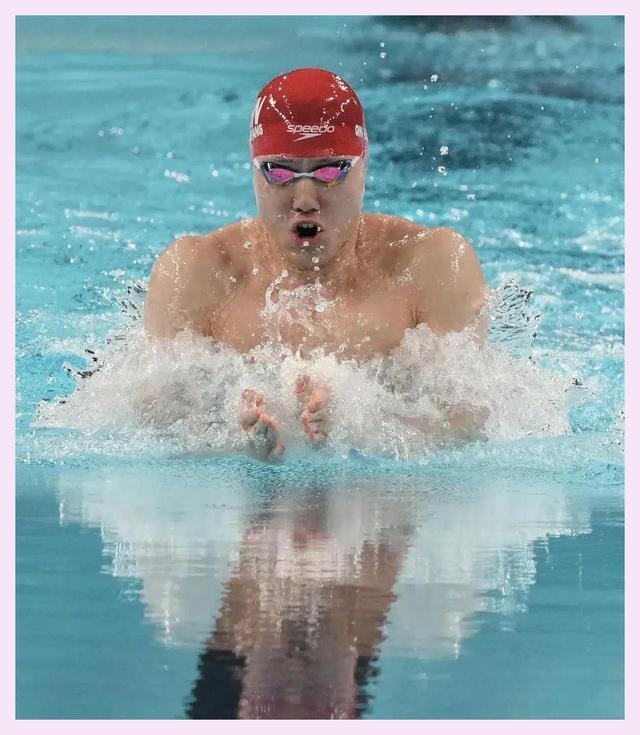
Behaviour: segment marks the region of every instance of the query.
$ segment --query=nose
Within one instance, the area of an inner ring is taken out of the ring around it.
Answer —
[[[304,178],[296,180],[292,185],[292,210],[305,213],[310,212],[316,212],[320,211],[319,187],[310,178]]]

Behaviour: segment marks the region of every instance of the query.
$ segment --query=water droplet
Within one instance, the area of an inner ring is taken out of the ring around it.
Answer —
[[[440,155],[444,156],[448,155],[449,151],[449,150],[448,146],[444,145],[443,145],[441,146],[440,147]]]
[[[434,83],[438,81],[438,75],[436,74],[432,74],[430,78],[430,80],[433,84]]]
[[[313,257],[312,258],[312,262],[315,263],[319,263],[319,257],[315,256]]]
[[[304,241],[302,244],[303,249],[304,248],[308,248],[310,243],[308,241]]]
[[[385,59],[387,55],[386,52],[380,52],[380,57],[381,59]]]
[[[438,173],[444,176],[446,176],[448,173],[447,169],[445,166],[441,165],[437,167],[437,169]]]
[[[319,271],[320,270],[319,266],[315,265],[317,266],[314,266],[313,270],[315,271]]]
[[[252,245],[251,241],[245,241],[243,245],[244,248],[247,249],[251,249]]]

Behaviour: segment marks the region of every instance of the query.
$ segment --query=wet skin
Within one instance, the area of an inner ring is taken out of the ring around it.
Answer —
[[[343,182],[330,188],[304,177],[282,187],[269,184],[258,169],[253,172],[258,217],[233,224],[206,235],[182,237],[162,252],[153,269],[144,312],[145,328],[150,335],[168,339],[184,329],[208,336],[243,353],[275,337],[305,358],[318,346],[341,357],[364,361],[376,355],[385,355],[400,343],[406,331],[424,322],[437,334],[458,331],[476,322],[487,293],[484,278],[472,245],[449,228],[429,228],[399,217],[361,212],[367,166],[366,157],[356,163]],[[268,398],[247,390],[243,396],[240,423],[251,435],[251,453],[263,459],[278,459],[284,451],[275,422],[269,415]],[[291,399],[299,402],[301,427],[310,444],[320,445],[329,432],[330,395],[326,386],[313,384],[308,376],[301,374]],[[299,294],[289,320],[277,319],[274,310],[265,310],[266,294],[273,304],[290,297],[292,291]],[[310,171],[328,159],[279,159],[295,171]],[[303,222],[316,225],[316,235],[296,229]],[[478,339],[484,339],[485,326],[478,324]],[[276,156],[260,159],[278,162]]]

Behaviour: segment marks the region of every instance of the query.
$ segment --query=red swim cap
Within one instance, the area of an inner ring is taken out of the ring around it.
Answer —
[[[321,158],[346,155],[351,156],[362,156],[368,144],[363,109],[355,91],[340,77],[328,71],[317,68],[301,68],[289,72],[275,78],[264,87],[258,96],[251,119],[250,142],[252,157],[267,155],[281,155],[289,157]]]

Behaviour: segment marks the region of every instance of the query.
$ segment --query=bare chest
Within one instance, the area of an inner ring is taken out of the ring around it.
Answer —
[[[385,355],[400,343],[406,330],[414,326],[407,297],[404,293],[380,288],[373,294],[328,298],[317,288],[307,286],[289,291],[265,291],[252,290],[239,293],[211,320],[211,335],[218,341],[244,353],[259,345],[271,341],[284,344],[305,358],[318,348],[347,358],[365,360],[377,355]]]

